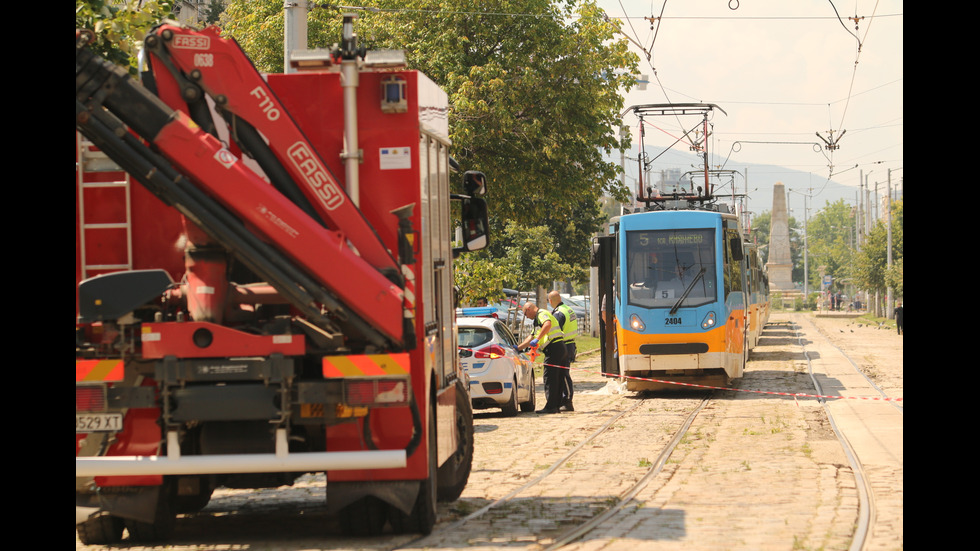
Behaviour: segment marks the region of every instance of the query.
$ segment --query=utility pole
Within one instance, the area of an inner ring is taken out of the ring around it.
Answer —
[[[892,265],[892,230],[891,197],[891,170],[889,167],[888,172],[888,182],[887,187],[888,195],[886,203],[887,227],[887,267],[890,272]],[[894,302],[893,289],[890,285],[887,287],[886,308],[886,319],[893,319],[893,306]],[[886,278],[888,272],[886,270]]]
[[[804,199],[804,303],[808,300],[809,295],[808,284],[809,280],[808,261],[808,233],[807,229],[808,225],[808,217],[807,196],[805,193],[803,197]]]
[[[625,189],[627,187],[626,164],[626,156],[625,149],[621,149],[621,157],[622,179],[622,184]],[[625,139],[626,135],[629,130],[621,125],[620,128],[620,143]],[[634,201],[635,193],[631,195],[631,206]],[[621,215],[623,209],[620,209]]]
[[[867,176],[863,173],[862,169],[859,183],[858,200],[858,210],[856,218],[856,225],[858,233],[858,237],[857,241],[859,250],[864,240],[863,230],[864,206],[863,200],[864,198],[864,189]]]
[[[291,56],[294,51],[306,50],[308,46],[308,27],[307,23],[308,5],[307,0],[297,0],[285,3],[284,22],[284,73],[295,73],[296,69],[291,66]]]

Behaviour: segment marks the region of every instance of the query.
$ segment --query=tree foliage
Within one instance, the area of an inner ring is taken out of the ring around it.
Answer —
[[[459,292],[459,298],[463,304],[474,304],[478,298],[486,298],[490,304],[503,298],[503,288],[509,272],[509,267],[506,261],[492,258],[482,252],[461,255],[454,263],[454,280]]]
[[[632,87],[638,73],[636,56],[629,52],[625,38],[617,35],[617,22],[608,20],[592,0],[445,0],[436,4],[429,0],[367,0],[354,25],[361,44],[369,49],[405,49],[410,68],[422,70],[449,94],[450,125],[454,156],[465,169],[482,170],[489,179],[488,195],[494,235],[506,234],[509,221],[528,227],[547,226],[559,255],[583,274],[588,265],[589,240],[601,225],[597,201],[605,192],[625,200],[627,192],[618,179],[619,165],[606,160],[612,152],[629,146],[618,138],[623,101],[620,89]],[[224,32],[238,41],[260,71],[281,72],[283,68],[283,2],[274,0],[231,0],[220,22]],[[308,48],[326,48],[340,41],[342,19],[338,10],[319,9],[310,11]]]
[[[138,56],[144,35],[155,25],[172,16],[173,0],[131,0],[124,2],[111,2],[104,0],[76,0],[76,29],[84,29],[93,32],[93,41],[88,45],[91,50],[111,62],[121,66],[128,66],[131,74],[137,74]]]
[[[532,290],[538,287],[550,288],[553,281],[563,279],[569,272],[569,266],[555,249],[554,241],[546,226],[527,227],[514,222],[509,222],[500,238],[506,252],[503,257],[509,270],[504,281],[510,287],[521,290]]]
[[[903,228],[904,208],[903,201],[892,202],[892,265],[890,270],[887,263],[888,239],[888,231],[886,221],[881,220],[877,221],[862,246],[861,251],[857,254],[855,274],[861,286],[873,291],[883,291],[889,286],[893,288],[895,296],[903,298],[903,277],[904,233]]]
[[[210,0],[205,17],[205,22],[209,25],[213,25],[218,23],[225,7],[223,0]]]
[[[494,251],[484,251],[462,255],[455,263],[455,281],[461,292],[461,299],[471,304],[476,298],[484,297],[491,301],[502,297],[502,291],[504,287],[531,292],[539,287],[549,289],[553,281],[567,279],[572,270],[571,266],[555,249],[555,242],[546,226],[528,227],[509,221],[503,231],[494,241]]]
[[[822,275],[831,275],[834,290],[839,290],[845,282],[853,282],[855,253],[853,236],[855,229],[854,209],[842,199],[833,203],[829,203],[808,222],[806,230],[808,254],[809,278],[811,288],[819,288]]]

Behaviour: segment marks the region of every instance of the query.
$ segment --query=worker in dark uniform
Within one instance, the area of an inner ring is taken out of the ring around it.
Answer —
[[[545,407],[537,412],[544,414],[558,413],[563,401],[560,372],[567,368],[567,352],[562,333],[559,323],[551,313],[544,309],[540,309],[532,302],[528,302],[521,308],[525,317],[534,320],[534,331],[520,343],[519,348],[536,347],[540,348],[544,354],[544,370],[543,377],[545,389],[546,401]]]
[[[553,309],[551,314],[556,318],[563,333],[567,351],[567,361],[561,373],[563,401],[561,407],[567,411],[575,411],[572,400],[574,392],[570,369],[570,364],[575,360],[576,352],[575,337],[578,331],[576,315],[568,305],[564,304],[558,291],[551,291],[548,296],[549,302]]]
[[[897,334],[902,335],[903,331],[904,313],[903,302],[898,302],[894,310],[894,318],[896,322]]]

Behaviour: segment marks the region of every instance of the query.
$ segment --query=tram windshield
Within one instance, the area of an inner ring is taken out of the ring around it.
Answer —
[[[627,231],[626,240],[628,304],[649,308],[666,308],[699,306],[715,301],[717,296],[714,229],[679,229],[671,230]]]

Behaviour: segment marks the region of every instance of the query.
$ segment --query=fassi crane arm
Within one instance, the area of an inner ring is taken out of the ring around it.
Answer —
[[[123,71],[76,44],[76,127],[150,190],[180,210],[273,285],[299,309],[309,314],[312,322],[329,323],[312,301],[320,302],[335,318],[377,346],[399,348],[403,346],[402,305],[404,292],[347,245],[344,233],[328,230],[245,165],[218,140],[200,128],[182,111],[172,109],[132,79]],[[159,187],[165,179],[184,190],[203,192],[195,194],[209,206],[198,209],[197,201],[177,204],[173,198],[185,195],[162,196]],[[166,161],[147,149],[132,149],[140,143],[125,136],[125,125],[156,148]],[[249,240],[252,246],[227,240],[229,220],[237,239]],[[278,274],[284,270],[292,275],[282,280]],[[174,175],[160,179],[161,174]]]
[[[216,27],[199,30],[169,23],[156,27],[144,41],[158,96],[172,108],[188,112],[197,124],[210,131],[213,126],[205,98],[209,96],[229,126],[230,139],[257,161],[275,186],[301,206],[313,209],[307,213],[322,220],[329,228],[341,232],[370,264],[387,273],[399,273],[396,263],[373,229],[330,171],[258,71],[233,39],[221,37]],[[297,188],[304,200],[295,197]],[[343,116],[342,109],[337,108],[339,118]],[[322,109],[331,109],[331,105],[323,104]]]

